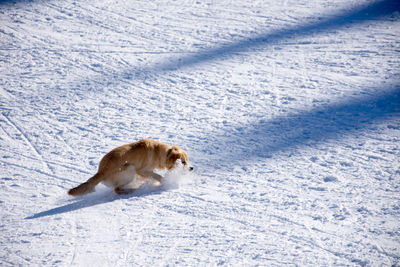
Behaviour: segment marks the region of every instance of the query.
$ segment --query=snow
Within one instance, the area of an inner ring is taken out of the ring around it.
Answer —
[[[222,1],[160,0],[151,2],[135,1],[8,0],[0,2],[0,266],[282,266],[399,266],[400,259],[400,1],[347,0]],[[187,151],[195,172],[187,173],[177,170],[166,174],[162,188],[149,185],[127,196],[117,196],[107,187],[99,185],[96,192],[80,198],[72,198],[65,192],[93,175],[102,156],[114,147],[141,139],[150,138],[181,146]]]

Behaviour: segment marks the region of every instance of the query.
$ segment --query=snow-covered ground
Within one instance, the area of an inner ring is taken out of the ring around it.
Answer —
[[[0,266],[207,266],[211,265],[254,266],[296,265],[301,266],[400,266],[400,1],[333,0],[235,1],[161,0],[157,1],[99,0],[13,0],[0,2]],[[116,196],[111,189],[99,185],[96,192],[81,198],[70,198],[65,192],[93,175],[102,156],[114,147],[141,139],[151,138],[180,146],[188,151],[195,172],[187,175],[178,171],[167,173],[163,188],[146,187],[128,196]]]

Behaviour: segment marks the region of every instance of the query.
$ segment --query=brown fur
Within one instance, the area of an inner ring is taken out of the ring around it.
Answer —
[[[188,157],[186,152],[178,146],[170,146],[164,143],[148,139],[144,139],[137,142],[121,146],[114,149],[104,156],[100,162],[98,172],[91,178],[77,187],[69,190],[67,194],[74,196],[80,196],[94,191],[95,186],[101,182],[108,186],[113,187],[115,192],[119,194],[129,193],[131,191],[126,186],[132,182],[136,175],[146,179],[151,178],[161,182],[162,177],[158,174],[154,173],[154,169],[162,170],[166,169],[170,170],[175,167],[175,163],[179,158],[184,165],[188,165]]]

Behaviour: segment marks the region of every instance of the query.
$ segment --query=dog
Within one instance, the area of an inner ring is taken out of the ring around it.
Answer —
[[[172,170],[176,165],[176,161],[180,160],[184,167],[190,171],[194,168],[189,166],[188,157],[187,153],[177,145],[171,146],[161,142],[148,139],[144,139],[130,144],[123,145],[112,150],[103,157],[100,162],[97,173],[85,182],[74,188],[69,190],[68,194],[72,196],[81,196],[94,191],[95,186],[101,182],[107,186],[114,188],[115,193],[120,194],[126,194],[131,193],[134,189],[129,188],[129,184],[137,177],[154,180],[161,184],[162,176],[154,172],[155,169],[162,170]]]

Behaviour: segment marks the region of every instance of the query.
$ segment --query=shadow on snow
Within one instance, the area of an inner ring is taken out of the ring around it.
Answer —
[[[392,89],[388,89],[379,91],[375,94],[317,108],[279,117],[269,120],[260,120],[254,124],[237,126],[230,129],[225,129],[225,134],[221,137],[217,137],[213,141],[213,147],[207,146],[208,151],[215,150],[225,153],[228,151],[229,155],[225,155],[229,163],[235,163],[244,159],[250,160],[253,157],[270,157],[277,152],[282,152],[335,139],[364,130],[375,130],[376,122],[396,119],[395,123],[385,125],[387,128],[400,129],[400,122],[398,119],[400,116],[400,88],[398,85]]]
[[[35,1],[33,0],[0,0],[0,5],[12,5],[16,4],[20,2],[24,2],[31,3]]]
[[[117,195],[111,190],[107,190],[103,192],[96,192],[76,199],[72,199],[72,203],[37,213],[31,216],[26,217],[25,219],[35,219],[43,217],[56,215],[70,212],[78,210],[85,208],[107,203],[122,199],[126,199],[138,197],[144,197],[144,196],[161,194],[162,192],[167,190],[167,188],[163,188],[149,187],[148,186],[139,189],[131,194],[121,195]]]
[[[184,57],[166,59],[164,63],[160,62],[151,67],[123,73],[122,77],[129,79],[142,77],[149,73],[167,72],[204,63],[211,61],[220,59],[236,53],[248,52],[253,49],[260,48],[265,48],[270,45],[278,44],[281,41],[287,41],[296,39],[300,37],[305,37],[325,31],[339,29],[357,23],[361,23],[369,20],[378,19],[381,17],[390,15],[397,11],[400,11],[400,1],[396,0],[383,0],[356,8],[349,11],[332,15],[326,18],[322,18],[319,22],[312,22],[279,30],[269,33],[261,33],[256,36],[233,42],[226,43],[214,48],[207,48],[206,50],[197,52]]]

